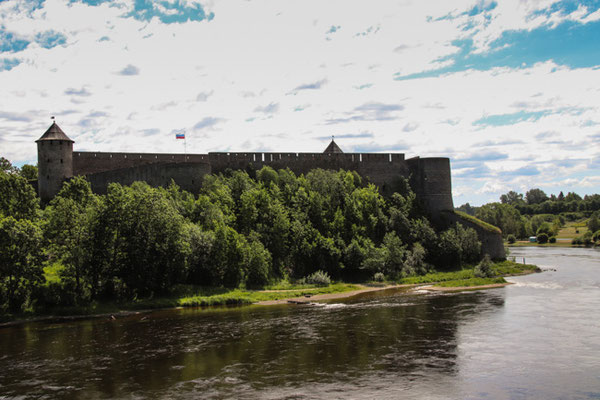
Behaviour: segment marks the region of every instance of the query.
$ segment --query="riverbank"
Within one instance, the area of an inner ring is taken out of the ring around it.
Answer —
[[[273,305],[290,303],[295,304],[309,303],[311,302],[347,298],[355,296],[364,293],[391,289],[416,287],[419,285],[413,284],[391,284],[376,286],[368,286],[357,284],[358,289],[352,290],[352,291],[314,295],[310,294],[300,297],[293,297],[275,300],[260,301],[255,304],[260,305]]]
[[[134,301],[125,303],[97,302],[78,307],[68,307],[20,315],[4,316],[4,321],[0,323],[0,327],[38,321],[59,322],[93,318],[118,318],[163,309],[194,307],[229,306],[257,304],[266,305],[312,302],[346,298],[369,292],[399,288],[413,288],[427,286],[424,290],[439,291],[475,290],[502,287],[508,284],[502,277],[541,272],[537,266],[507,261],[495,262],[492,268],[495,277],[487,278],[479,278],[475,276],[473,266],[467,266],[457,271],[433,272],[420,276],[408,277],[395,282],[363,284],[353,283],[337,283],[324,287],[305,285],[278,284],[263,290],[230,289],[222,288],[210,288],[187,285],[179,287],[176,292],[168,296]]]

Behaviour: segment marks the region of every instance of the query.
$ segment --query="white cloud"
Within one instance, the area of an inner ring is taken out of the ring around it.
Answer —
[[[588,22],[600,19],[598,12],[587,14],[581,9],[566,15],[558,13],[531,17],[531,12],[548,8],[552,1],[501,1],[493,11],[472,17],[459,15],[480,2],[472,0],[403,3],[343,1],[313,2],[272,1],[254,2],[227,0],[203,4],[216,15],[212,21],[166,24],[155,18],[147,22],[123,17],[133,7],[128,2],[116,7],[106,3],[93,7],[65,0],[45,0],[42,8],[31,13],[10,11],[21,1],[0,2],[0,26],[23,37],[33,37],[39,32],[54,30],[66,35],[66,45],[48,49],[33,45],[10,57],[18,57],[22,64],[0,74],[3,95],[0,99],[0,139],[3,156],[17,162],[36,161],[34,142],[50,124],[49,116],[56,115],[60,126],[76,141],[75,148],[111,151],[182,151],[182,145],[169,133],[174,129],[186,129],[188,152],[228,149],[232,151],[267,149],[305,151],[322,151],[331,135],[338,137],[341,148],[350,149],[367,146],[364,138],[350,136],[347,132],[371,132],[370,149],[389,149],[401,143],[408,149],[406,155],[464,157],[480,151],[507,153],[508,159],[479,161],[480,171],[491,170],[490,183],[473,176],[455,179],[455,184],[468,190],[455,191],[458,201],[476,193],[498,197],[492,192],[536,183],[534,177],[509,178],[504,174],[535,162],[547,182],[560,182],[567,175],[585,170],[585,163],[555,167],[557,161],[572,159],[592,159],[595,155],[586,140],[599,132],[594,124],[600,109],[600,70],[593,68],[568,69],[549,60],[523,69],[495,68],[485,71],[463,71],[434,78],[394,81],[394,73],[411,74],[452,63],[444,58],[460,50],[451,42],[471,36],[480,53],[505,31],[558,23],[561,19],[576,18]],[[503,126],[479,126],[472,124],[484,116],[547,111],[541,118]],[[549,130],[557,134],[546,138],[536,136]],[[331,26],[341,26],[335,33],[326,35]],[[475,30],[461,30],[471,20]],[[579,181],[580,188],[594,181]],[[455,17],[433,21],[448,14]],[[206,134],[217,128],[219,134]],[[488,142],[484,149],[477,143]]]

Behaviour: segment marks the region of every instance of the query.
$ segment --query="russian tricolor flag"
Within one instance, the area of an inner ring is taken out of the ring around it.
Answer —
[[[176,133],[176,139],[185,139],[185,133]]]

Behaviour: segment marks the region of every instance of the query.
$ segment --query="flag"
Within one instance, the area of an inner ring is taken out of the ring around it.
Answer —
[[[176,139],[185,139],[185,133],[176,133]]]

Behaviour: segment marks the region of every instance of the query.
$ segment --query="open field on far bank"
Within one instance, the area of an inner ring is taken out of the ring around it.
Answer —
[[[530,246],[549,247],[584,247],[581,245],[572,245],[572,239],[583,236],[588,230],[586,224],[587,220],[579,220],[581,221],[567,222],[559,231],[556,236],[556,243],[548,243],[540,244],[536,242],[529,242],[529,240],[520,240],[510,244],[505,241],[505,246],[514,247],[526,247]]]

